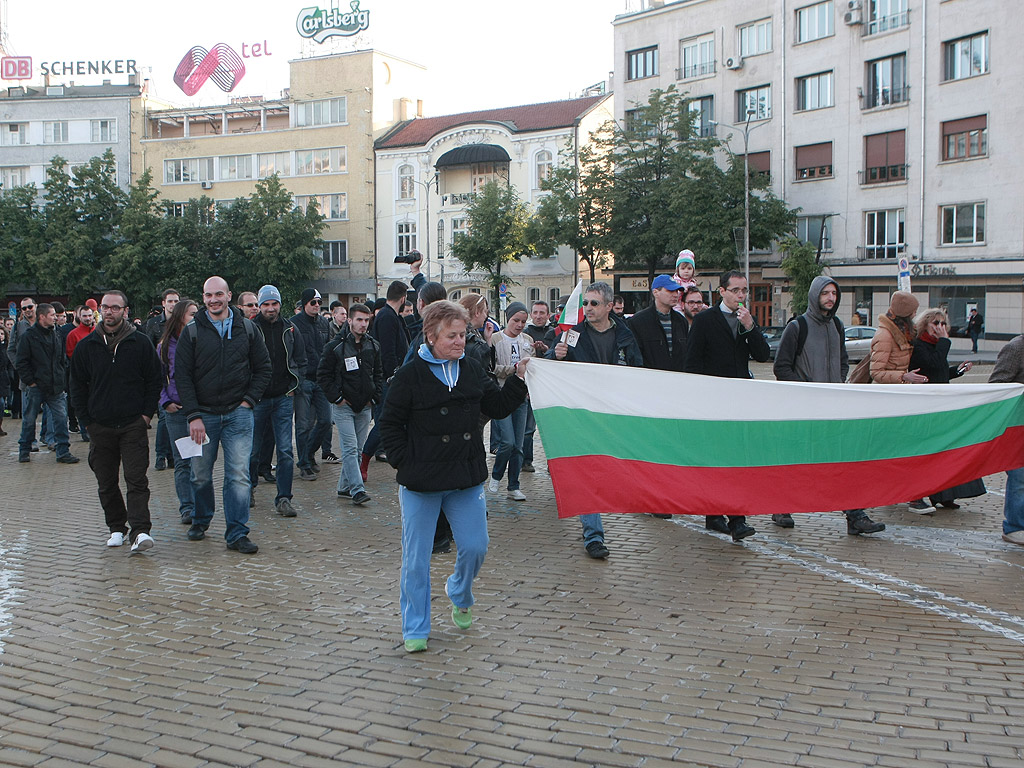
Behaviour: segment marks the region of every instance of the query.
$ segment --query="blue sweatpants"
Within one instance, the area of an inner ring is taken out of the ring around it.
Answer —
[[[430,566],[435,530],[442,506],[449,521],[457,547],[457,555],[453,574],[447,580],[448,594],[454,604],[463,609],[473,606],[472,584],[483,563],[488,547],[485,492],[482,484],[468,489],[427,493],[411,491],[403,486],[398,486],[402,520],[402,556],[400,588],[403,639],[426,639],[430,633]]]

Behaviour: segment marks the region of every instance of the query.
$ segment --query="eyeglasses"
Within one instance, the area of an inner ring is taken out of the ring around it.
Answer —
[[[749,288],[743,287],[735,287],[731,288],[724,289],[734,295],[747,295],[749,292]]]
[[[938,325],[944,327],[948,327],[948,326],[947,322],[942,321],[938,320],[934,320],[931,324]]]
[[[242,305],[242,306],[250,308],[259,306],[257,305],[259,304],[252,302],[254,303],[246,303]]]
[[[582,306],[586,306],[597,307],[603,305],[605,302],[597,300],[585,300],[582,302]]]
[[[121,311],[125,308],[119,305],[100,305],[101,311],[109,312],[113,313]]]
[[[36,305],[32,304],[28,304],[30,305],[22,305],[21,309],[24,310],[29,310],[34,309]]]

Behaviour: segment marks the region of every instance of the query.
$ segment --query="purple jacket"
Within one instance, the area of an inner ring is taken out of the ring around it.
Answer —
[[[161,390],[159,404],[161,408],[166,408],[167,404],[174,403],[181,405],[181,402],[174,376],[175,356],[178,339],[173,337],[169,339],[168,359],[169,357],[169,366],[164,364],[159,344],[157,350],[160,356],[162,372],[164,381]]]

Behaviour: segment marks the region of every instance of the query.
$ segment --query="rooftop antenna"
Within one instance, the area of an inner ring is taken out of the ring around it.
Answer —
[[[7,30],[8,26],[7,9],[7,0],[0,0],[0,55],[9,56],[14,55],[15,51],[11,45]]]

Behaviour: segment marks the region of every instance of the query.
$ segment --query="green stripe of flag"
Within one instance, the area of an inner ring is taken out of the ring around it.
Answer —
[[[535,411],[546,454],[550,459],[597,454],[661,464],[702,467],[769,466],[869,461],[933,454],[994,440],[1008,428],[1024,424],[1024,399],[1014,398],[986,405],[931,414],[881,418],[792,421],[765,421],[693,420],[673,418],[655,418],[598,413],[558,406]]]

